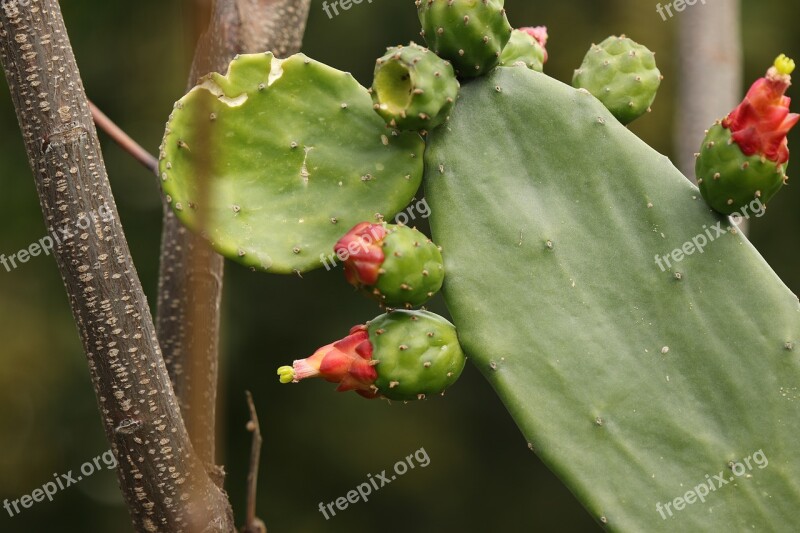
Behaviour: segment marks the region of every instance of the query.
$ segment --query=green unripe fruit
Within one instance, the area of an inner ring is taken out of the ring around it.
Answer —
[[[442,317],[427,311],[393,311],[376,318],[368,324],[369,338],[373,346],[373,357],[378,363],[375,367],[378,376],[374,383],[379,394],[393,400],[406,400],[423,399],[427,396],[442,393],[458,379],[465,365],[466,358],[460,346],[454,325]]]
[[[426,48],[412,43],[408,46],[400,46],[387,49],[387,53],[377,60],[371,92],[375,110],[390,126],[403,130],[430,131],[445,121],[457,98],[459,85],[451,65]]]
[[[502,52],[499,65],[504,66],[513,66],[519,62],[523,62],[529,69],[539,72],[543,72],[545,59],[545,50],[539,42],[531,35],[527,32],[519,30],[513,30],[510,40]]]
[[[418,230],[400,225],[387,225],[387,234],[383,241],[383,250],[385,257],[378,280],[375,286],[379,294],[375,294],[384,305],[391,307],[415,307],[425,303],[442,288],[444,277],[443,259],[439,247]]]
[[[364,223],[355,226],[337,242],[333,250],[344,262],[345,276],[348,282],[379,301],[384,306],[392,308],[401,307],[410,308],[424,304],[441,289],[444,277],[443,259],[439,247],[418,230],[401,225]]]
[[[650,110],[663,77],[656,65],[655,54],[645,47],[624,36],[611,36],[598,45],[593,45],[586,55],[580,68],[574,72],[573,86],[580,89],[585,89],[600,100],[621,123],[628,124]]]
[[[765,204],[778,192],[786,180],[786,165],[777,163],[757,154],[750,156],[745,155],[737,144],[733,142],[730,130],[717,123],[708,131],[696,162],[696,173],[698,185],[704,200],[717,212],[728,215],[741,210],[746,206],[757,200]]]
[[[429,47],[440,56],[450,61],[454,66],[458,75],[463,78],[470,78],[482,75],[498,65],[501,52],[511,37],[512,29],[506,17],[503,0],[416,0],[419,18],[423,29],[422,33]]]

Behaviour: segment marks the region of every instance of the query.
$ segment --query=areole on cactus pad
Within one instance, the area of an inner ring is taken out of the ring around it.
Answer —
[[[791,75],[795,67],[794,61],[781,54],[763,78],[758,79],[751,87],[744,99],[729,115],[709,129],[697,158],[696,167],[697,180],[703,197],[712,208],[723,214],[733,214],[755,200],[766,204],[788,180],[785,172],[789,157],[787,135],[800,119],[800,115],[789,112],[790,99],[784,95],[791,83]]]
[[[466,359],[458,341],[454,326],[444,318],[431,312],[398,310],[380,316],[366,324],[353,327],[347,337],[322,347],[308,358],[294,361],[293,365],[280,367],[277,372],[282,383],[295,383],[307,378],[318,377],[339,384],[338,391],[352,390],[367,398],[383,397],[393,400],[408,400],[423,399],[434,394],[441,394],[457,380],[463,370]]]
[[[386,307],[404,307],[409,309],[423,304],[441,289],[444,278],[443,258],[439,247],[418,230],[401,225],[363,222],[357,225],[338,241],[334,248],[336,254],[344,263],[346,280]]]

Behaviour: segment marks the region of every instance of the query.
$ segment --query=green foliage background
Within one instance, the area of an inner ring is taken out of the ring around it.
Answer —
[[[376,308],[345,285],[341,272],[315,272],[302,278],[263,275],[229,264],[224,302],[223,381],[220,391],[220,453],[229,474],[227,485],[241,523],[249,445],[244,389],[254,392],[264,430],[259,512],[273,531],[596,531],[592,519],[531,452],[493,391],[471,366],[446,398],[406,405],[365,401],[353,394],[334,394],[331,385],[316,382],[296,387],[279,387],[274,369],[346,333],[350,326],[376,316]],[[15,499],[107,450],[84,357],[53,258],[38,257],[10,273],[0,267],[0,499]],[[172,103],[182,95],[192,53],[193,15],[189,1],[108,2],[73,0],[62,6],[89,96],[135,138],[155,153]],[[672,136],[675,95],[676,19],[664,22],[655,12],[655,2],[636,0],[546,2],[542,0],[507,0],[506,5],[513,26],[546,24],[550,31],[548,74],[567,82],[591,42],[597,42],[612,33],[625,33],[658,52],[659,66],[666,77],[652,114],[631,127],[658,151],[673,156]],[[313,2],[304,51],[314,58],[354,74],[363,84],[370,84],[373,61],[388,47],[417,37],[418,25],[412,0],[372,0],[329,20],[317,0]],[[0,531],[124,532],[132,530],[112,471],[104,471],[11,518],[0,508]],[[45,230],[7,87],[1,83],[0,100],[0,252],[9,255],[43,237]],[[152,305],[155,301],[161,212],[156,180],[101,135],[112,185],[139,272]],[[800,4],[784,0],[743,1],[744,45],[747,83],[760,76],[778,52],[800,57],[800,36],[790,22],[800,16]],[[752,241],[794,292],[800,288],[795,232],[800,228],[800,191],[791,186],[770,203],[769,216],[752,221]],[[423,446],[431,465],[416,469],[328,521],[316,510],[319,502],[330,502]],[[703,6],[699,3],[676,16],[687,17]],[[800,151],[800,139],[795,131],[789,143]],[[440,298],[431,308],[444,314]]]

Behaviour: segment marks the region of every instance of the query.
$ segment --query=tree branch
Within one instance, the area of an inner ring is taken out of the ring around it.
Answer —
[[[61,235],[52,251],[61,274],[86,355],[107,438],[119,463],[117,474],[137,531],[233,531],[234,525],[226,495],[209,479],[191,444],[162,358],[153,322],[120,222],[87,100],[57,0],[28,0],[24,6],[6,1],[0,10],[0,57],[13,100],[45,220],[51,235]],[[77,233],[71,237],[61,231],[65,228]]]
[[[177,220],[166,201],[164,207],[158,299],[157,329],[164,353],[164,358],[194,446],[210,472],[214,471],[216,389],[218,377],[218,361],[219,315],[223,276],[223,259],[209,247],[206,241],[185,229]],[[190,89],[199,78],[212,71],[225,72],[231,59],[238,53],[272,50],[278,55],[295,54],[299,49],[311,0],[215,0],[212,10],[211,25],[198,44],[189,82]]]

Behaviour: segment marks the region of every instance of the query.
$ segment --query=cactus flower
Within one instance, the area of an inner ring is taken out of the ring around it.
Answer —
[[[322,347],[308,358],[294,361],[293,365],[280,367],[277,372],[282,383],[296,383],[306,378],[320,377],[330,382],[339,383],[337,391],[351,390],[368,399],[380,397],[398,400],[424,399],[428,395],[442,393],[459,378],[466,360],[460,346],[453,325],[442,317],[426,311],[394,311],[378,317],[367,324],[353,327],[346,338]]]
[[[381,243],[387,232],[382,224],[372,224],[368,222],[361,222],[354,227],[334,245],[334,250],[338,257],[344,261],[345,276],[349,284],[358,285],[374,285],[378,279],[380,267],[383,263],[385,258]]]
[[[708,130],[698,157],[696,167],[697,181],[702,195],[711,208],[723,214],[733,214],[755,200],[764,204],[774,196],[788,179],[785,172],[789,156],[787,133],[800,119],[800,115],[789,112],[790,98],[784,95],[791,83],[791,74],[795,67],[794,61],[782,54],[776,60],[765,76],[759,79],[752,85],[744,99],[728,116]]]
[[[795,62],[782,54],[776,60],[774,64],[768,71],[765,77],[759,79],[752,85],[744,99],[722,122],[723,127],[731,129],[733,141],[738,144],[744,154],[749,156],[756,154],[761,155],[779,164],[787,162],[789,158],[787,135],[790,130],[800,119],[800,115],[789,112],[790,98],[784,95],[791,83],[791,74],[795,67]]]
[[[362,396],[373,399],[376,395],[374,384],[377,376],[374,366],[376,362],[372,360],[373,348],[369,340],[366,326],[360,325],[352,328],[345,338],[320,348],[310,357],[294,361],[293,365],[280,367],[278,371],[281,383],[299,382],[301,380],[314,377],[320,377],[330,382],[339,383],[338,391],[354,390]]]
[[[442,288],[444,276],[443,260],[439,248],[418,230],[401,225],[363,223],[356,225],[333,246],[337,256],[344,262],[345,276],[348,282],[385,306],[410,308],[423,304]]]

